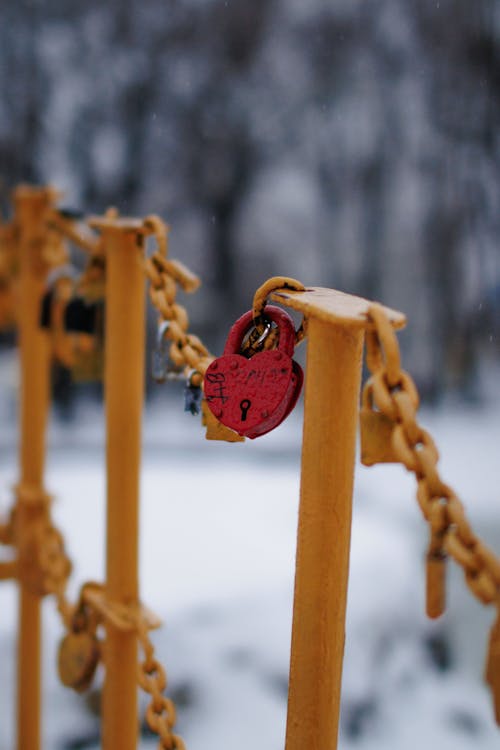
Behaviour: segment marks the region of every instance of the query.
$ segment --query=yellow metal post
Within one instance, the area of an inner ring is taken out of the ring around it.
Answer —
[[[334,750],[337,746],[350,547],[353,482],[364,333],[368,301],[331,290],[315,288],[301,292],[277,292],[272,297],[284,304],[301,311],[308,317],[308,343],[303,438],[300,509],[299,515],[286,742],[286,750]],[[390,310],[394,325],[403,326],[405,317]]]
[[[50,352],[48,337],[39,327],[39,313],[45,278],[46,268],[41,256],[46,228],[44,219],[57,194],[52,189],[22,186],[14,192],[15,219],[19,232],[19,299],[18,322],[20,358],[20,479],[18,496],[15,508],[15,540],[21,567],[26,537],[33,524],[39,522],[47,511],[43,488],[46,428],[49,405],[49,386]],[[40,746],[41,666],[40,661],[40,597],[31,591],[20,580],[17,694],[17,750],[38,750]]]
[[[102,232],[106,258],[105,376],[106,427],[107,431],[107,520],[106,593],[109,600],[128,604],[137,603],[139,598],[138,567],[139,477],[141,444],[141,422],[144,388],[145,318],[145,282],[142,261],[142,223],[134,220],[104,218],[92,220],[91,225]],[[137,633],[121,631],[108,622],[104,654],[105,676],[103,707],[102,747],[106,750],[135,750],[138,738],[137,673]]]

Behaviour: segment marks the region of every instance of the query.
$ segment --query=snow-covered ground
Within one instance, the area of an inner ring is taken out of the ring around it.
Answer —
[[[284,744],[295,544],[300,468],[300,413],[267,437],[243,445],[207,444],[196,419],[182,413],[182,405],[169,398],[156,401],[145,417],[141,515],[141,597],[165,620],[154,639],[169,676],[169,692],[178,702],[178,728],[191,750],[281,750]],[[424,618],[424,551],[428,533],[415,503],[413,479],[400,467],[359,468],[356,477],[340,749],[359,750],[492,750],[499,747],[500,732],[494,725],[490,696],[481,679],[491,613],[475,601],[464,586],[461,571],[451,570],[447,614],[436,624]],[[103,580],[104,548],[104,468],[102,412],[89,406],[74,425],[51,424],[46,486],[55,494],[54,516],[65,534],[74,565],[71,595],[85,579]],[[441,447],[443,476],[456,488],[476,529],[495,550],[500,550],[498,455],[500,403],[493,401],[484,409],[469,409],[452,405],[435,413],[424,411],[422,419]],[[44,746],[46,750],[97,749],[98,723],[89,700],[65,690],[55,678],[55,648],[62,632],[51,601],[44,604]],[[14,586],[5,582],[0,588],[0,750],[14,748],[14,696],[13,681],[16,613]],[[17,471],[12,429],[0,428],[1,511],[7,509]],[[143,737],[141,748],[155,748],[154,738]]]

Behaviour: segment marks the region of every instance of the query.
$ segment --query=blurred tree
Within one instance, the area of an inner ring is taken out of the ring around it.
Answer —
[[[404,339],[406,360],[427,396],[437,396],[450,385],[470,393],[478,356],[485,350],[498,350],[498,307],[500,272],[498,244],[500,190],[498,176],[500,18],[495,0],[428,0],[403,3],[398,0],[182,0],[115,0],[104,5],[95,0],[65,4],[55,0],[5,0],[0,10],[0,154],[4,180],[12,184],[22,180],[53,181],[67,189],[68,199],[95,213],[111,203],[128,213],[159,212],[172,223],[172,250],[205,277],[205,289],[189,302],[194,325],[219,346],[233,317],[249,304],[252,291],[266,276],[279,272],[378,298],[408,312],[412,331]]]

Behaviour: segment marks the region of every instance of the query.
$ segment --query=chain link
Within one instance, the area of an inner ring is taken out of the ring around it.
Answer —
[[[500,617],[500,560],[474,532],[466,517],[464,507],[452,488],[443,482],[437,467],[439,455],[432,436],[415,419],[419,401],[416,386],[408,373],[401,369],[399,347],[395,333],[381,305],[374,304],[369,307],[368,316],[371,325],[367,332],[367,365],[372,375],[365,384],[362,397],[364,408],[390,422],[390,450],[382,450],[379,459],[373,458],[366,463],[396,460],[414,474],[417,482],[417,500],[424,517],[429,525],[430,540],[427,555],[427,613],[433,618],[444,612],[444,564],[448,555],[463,569],[466,584],[476,598],[486,605],[494,604],[498,610],[497,623]],[[496,641],[500,636],[500,629],[493,627],[488,658],[487,678],[492,688],[497,720],[500,724],[500,683],[491,677],[500,667],[500,652]],[[389,455],[389,459],[381,457]]]
[[[452,489],[442,481],[437,466],[439,455],[432,436],[415,419],[419,404],[418,392],[410,375],[401,368],[399,345],[390,322],[381,306],[371,305],[368,314],[371,325],[367,333],[367,363],[372,375],[364,386],[363,401],[391,421],[391,447],[398,461],[414,474],[417,482],[417,501],[429,526],[430,536],[427,560],[441,564],[448,555],[463,569],[466,582],[473,594],[485,604],[500,603],[500,560],[474,533],[468,521],[462,504]],[[214,358],[199,338],[188,331],[189,319],[186,309],[176,301],[178,284],[188,293],[199,287],[199,279],[178,261],[168,259],[168,228],[159,217],[149,216],[144,221],[144,231],[155,236],[158,248],[150,257],[144,259],[144,270],[149,282],[149,297],[161,320],[169,323],[164,335],[171,343],[169,353],[174,366],[182,368],[192,385],[201,385],[205,371]],[[65,551],[62,536],[49,519],[34,525],[28,549],[20,551],[19,577],[39,589],[42,595],[55,595],[58,610],[67,629],[73,627],[76,608],[67,600],[66,591],[71,565]],[[185,743],[173,730],[176,720],[175,705],[163,693],[168,684],[165,669],[156,658],[145,620],[139,617],[135,628],[144,659],[138,663],[138,684],[151,698],[146,711],[147,725],[160,737],[159,750],[185,750]],[[255,327],[244,344],[248,357],[256,351],[276,346],[277,332],[273,328],[267,331],[263,311],[269,295],[278,289],[305,289],[301,282],[284,277],[274,277],[257,290],[253,305]],[[15,543],[15,517],[9,524],[0,526],[0,543]],[[54,231],[66,233],[75,241],[75,233],[69,234],[69,223],[52,217]],[[103,617],[87,604],[89,624],[93,630]],[[296,345],[306,336],[304,322],[296,333]],[[64,253],[59,253],[53,265],[62,263]],[[88,250],[96,249],[89,238]]]
[[[50,515],[50,496],[40,488],[20,485],[16,488],[17,504],[12,510],[8,523],[0,524],[0,543],[18,547],[19,560],[13,571],[22,583],[40,596],[53,595],[67,634],[85,633],[95,639],[97,627],[107,619],[106,615],[85,596],[88,590],[101,588],[98,584],[88,583],[82,586],[77,604],[71,604],[66,594],[72,564],[65,553],[63,536],[53,524]],[[196,372],[190,376],[192,385],[201,384],[202,376],[212,357],[199,338],[187,332],[189,321],[186,310],[176,302],[177,283],[186,291],[195,291],[200,281],[180,262],[167,260],[167,227],[158,217],[150,216],[144,220],[145,231],[155,233],[159,248],[152,257],[144,261],[146,273],[150,281],[150,298],[162,318],[169,321],[168,336],[172,341],[171,352],[174,363]],[[138,667],[139,684],[152,698],[146,712],[146,720],[150,728],[160,736],[160,750],[186,750],[183,740],[173,732],[176,716],[174,703],[162,694],[166,686],[166,671],[155,658],[153,647],[149,638],[147,618],[132,606],[122,605],[116,613],[122,623],[135,629],[145,657]],[[102,263],[102,250],[99,238],[81,235],[74,227],[74,222],[60,215],[55,209],[47,216],[47,230],[43,244],[44,271],[64,265],[69,259],[62,242],[62,237],[67,237],[91,254],[87,268],[90,278],[93,265]],[[14,273],[7,243],[7,227],[2,224],[0,238],[0,281]],[[17,537],[16,521],[19,513],[27,511],[33,515],[29,520],[29,534],[25,534],[21,546]],[[90,683],[85,675],[84,684],[72,685],[79,690],[86,689]]]
[[[26,587],[42,596],[55,595],[59,610],[65,620],[70,608],[65,596],[65,592],[72,567],[65,550],[63,534],[53,525],[50,515],[51,496],[42,489],[22,483],[15,488],[17,500],[16,506],[12,510],[7,528],[8,532],[7,539],[8,543],[18,548],[18,577]],[[17,523],[21,514],[25,514],[28,524],[21,541],[18,537]]]
[[[178,283],[186,292],[191,292],[198,288],[200,280],[181,263],[167,258],[168,246],[168,228],[159,217],[151,216],[144,219],[144,229],[155,236],[158,248],[150,257],[144,259],[144,270],[149,283],[149,297],[159,316],[159,323],[167,320],[169,324],[164,333],[165,338],[171,342],[169,356],[175,366],[182,369],[187,377],[192,370],[196,371],[191,376],[190,381],[193,386],[201,386],[206,369],[214,358],[199,338],[195,335],[188,332],[189,318],[186,309],[176,301]]]
[[[200,339],[188,331],[189,319],[186,309],[176,301],[178,284],[188,293],[199,287],[199,279],[180,262],[168,259],[168,228],[159,217],[149,216],[144,221],[144,234],[153,234],[157,242],[157,250],[143,261],[145,273],[149,281],[149,298],[159,314],[159,321],[169,321],[163,336],[171,342],[169,354],[174,365],[183,370],[193,386],[201,386],[204,374],[213,357]],[[20,579],[42,595],[54,595],[59,613],[68,633],[85,632],[95,636],[96,626],[107,618],[84,597],[84,584],[78,605],[72,605],[66,595],[67,584],[72,565],[65,554],[62,534],[52,525],[47,503],[46,513],[43,521],[33,525],[28,547],[21,554]],[[174,702],[163,694],[167,684],[166,671],[157,659],[148,632],[147,622],[130,607],[130,619],[133,623],[144,658],[138,665],[138,684],[151,698],[146,711],[146,720],[150,729],[159,736],[159,750],[185,750],[184,740],[172,731],[177,720]],[[248,357],[255,351],[276,347],[278,334],[272,327],[264,336],[257,324],[245,343]],[[78,242],[79,237],[72,227],[72,222],[52,214],[50,227],[55,241],[61,233]],[[272,279],[260,289],[263,306],[272,290],[280,288],[304,289],[295,279]],[[56,252],[51,254],[52,268],[67,261],[66,253]],[[79,243],[86,250],[96,253],[96,247],[89,237],[88,242]],[[0,528],[2,539],[11,540],[10,526]],[[304,331],[302,326],[297,335],[297,342],[303,338]],[[82,611],[86,615],[80,624]]]
[[[73,609],[66,596],[67,583],[71,572],[71,562],[66,553],[62,533],[53,525],[50,514],[50,496],[41,488],[21,483],[15,489],[17,502],[11,509],[8,522],[0,526],[0,543],[16,548],[18,557],[15,567],[15,577],[30,590],[42,596],[55,595],[58,610],[65,625],[69,626]],[[45,230],[37,241],[40,246],[40,257],[37,269],[42,275],[68,262],[68,254],[62,238],[71,228],[73,222],[63,220],[55,209],[51,209],[49,200],[44,216]],[[0,222],[0,295],[10,289],[19,272],[18,250],[20,235],[20,225],[15,218],[7,223]],[[17,528],[18,520],[21,513],[25,514],[25,533],[20,541]],[[4,324],[13,322],[14,318],[5,319],[5,312],[0,304],[0,330]],[[76,235],[73,231],[70,238],[74,240]]]
[[[153,645],[149,637],[148,631],[144,623],[140,622],[138,626],[138,640],[144,656],[138,667],[138,685],[152,698],[146,710],[145,718],[149,728],[159,736],[160,740],[157,750],[186,750],[185,744],[181,737],[173,732],[176,721],[176,710],[172,700],[162,694],[167,685],[167,679],[165,669],[156,659]]]
[[[206,370],[214,358],[199,338],[188,332],[189,318],[186,309],[176,302],[177,284],[181,285],[184,291],[191,292],[197,290],[200,280],[178,261],[168,259],[168,228],[158,216],[151,216],[144,220],[144,229],[155,236],[158,248],[150,257],[144,259],[144,269],[149,282],[149,295],[151,302],[159,314],[159,322],[168,321],[169,325],[166,329],[164,335],[171,343],[169,356],[175,366],[182,369],[186,375],[194,370],[189,382],[195,386],[201,385]],[[279,289],[290,289],[302,291],[306,288],[300,281],[286,277],[272,277],[256,291],[253,303],[254,327],[242,345],[242,352],[247,358],[260,351],[275,348],[278,342],[279,332],[274,327],[267,330],[263,313],[269,294]],[[296,332],[296,346],[306,337],[305,320]]]
[[[423,514],[435,535],[441,535],[445,551],[463,568],[467,583],[476,597],[487,604],[495,601],[499,593],[500,581],[500,561],[492,551],[488,549],[474,533],[465,515],[464,507],[452,489],[442,481],[437,466],[439,454],[433,438],[417,421],[418,393],[414,382],[409,374],[401,369],[399,348],[394,331],[382,307],[378,305],[371,305],[368,314],[373,326],[367,333],[367,364],[372,374],[365,385],[363,398],[369,399],[377,409],[393,422],[392,447],[399,462],[415,475],[417,482],[417,498]]]
[[[278,276],[269,279],[256,290],[254,297],[252,309],[256,335],[260,336],[264,333],[266,326],[266,321],[264,311],[269,296],[274,292],[284,289],[298,291],[305,291],[305,286],[299,281],[290,277]],[[295,334],[295,346],[301,343],[307,335],[306,320],[304,317]],[[264,348],[270,348],[276,343],[271,339]]]

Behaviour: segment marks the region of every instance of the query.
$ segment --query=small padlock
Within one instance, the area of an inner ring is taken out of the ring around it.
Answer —
[[[96,252],[90,257],[80,280],[78,292],[87,303],[103,302],[105,298],[106,286],[106,263],[105,258],[100,252]]]
[[[384,414],[374,409],[372,381],[368,380],[364,387],[362,394],[362,403],[360,411],[360,426],[361,462],[368,467],[380,463],[397,463],[398,459],[395,454],[392,443],[392,434],[396,423]]]
[[[39,324],[42,329],[50,329],[53,324],[53,306],[56,301],[65,306],[69,303],[73,294],[77,275],[76,269],[71,264],[65,264],[56,268],[48,274],[46,281],[46,290],[42,298],[41,304]]]
[[[80,631],[73,631],[64,636],[59,645],[57,663],[59,676],[62,683],[78,692],[83,692],[89,688],[91,684],[100,659],[100,652],[99,643],[96,636],[85,630]]]
[[[151,369],[151,374],[154,381],[159,384],[164,383],[167,379],[169,371],[169,351],[171,343],[165,336],[170,324],[169,320],[163,320],[158,323],[156,342],[152,352]]]
[[[101,380],[103,376],[104,364],[103,339],[104,317],[104,303],[99,301],[89,302],[82,296],[78,295],[66,306],[64,323],[66,331],[74,335],[74,344],[72,373],[75,381],[90,381]]]
[[[56,360],[67,368],[71,368],[73,361],[73,342],[71,336],[67,332],[65,326],[66,309],[74,293],[75,282],[77,274],[75,269],[69,263],[54,269],[47,277],[47,289],[41,301],[39,324],[41,328],[51,332],[52,352]]]
[[[303,383],[303,373],[301,367],[292,359],[295,341],[295,332],[292,319],[285,311],[273,306],[266,306],[262,316],[276,323],[279,331],[278,349],[261,351],[248,358],[240,354],[243,342],[253,325],[253,314],[251,310],[238,319],[229,333],[223,355],[212,362],[206,372],[204,382],[205,397],[211,411],[218,421],[243,436],[254,438],[265,434],[279,425],[289,414],[297,402]]]

